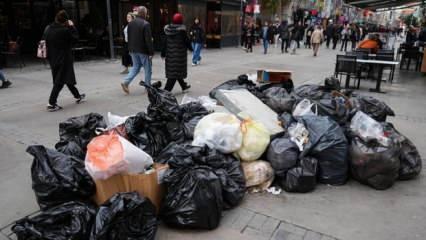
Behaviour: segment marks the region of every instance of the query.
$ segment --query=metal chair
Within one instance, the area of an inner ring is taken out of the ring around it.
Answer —
[[[402,69],[404,64],[406,64],[406,70],[409,70],[411,63],[412,60],[414,60],[416,64],[415,67],[415,69],[416,71],[420,69],[420,65],[421,61],[420,59],[421,57],[419,47],[408,47],[402,54],[402,56],[400,64],[400,69]]]
[[[339,55],[336,56],[336,61],[335,72],[334,74],[336,78],[339,78],[340,83],[341,81],[342,76],[346,76],[346,82],[345,87],[348,88],[349,86],[350,78],[353,78],[358,79],[357,89],[359,89],[360,85],[361,75],[358,66],[357,61],[357,57],[355,56]]]

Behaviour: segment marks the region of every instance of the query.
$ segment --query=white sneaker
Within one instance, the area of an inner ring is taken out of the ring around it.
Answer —
[[[197,64],[196,63],[192,63],[192,66],[196,66]]]

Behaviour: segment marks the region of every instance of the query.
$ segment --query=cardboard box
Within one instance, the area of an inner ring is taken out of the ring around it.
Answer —
[[[262,83],[282,83],[288,81],[292,78],[292,73],[291,71],[283,70],[272,70],[265,69],[261,70],[258,70],[257,73],[257,82]]]
[[[96,195],[94,197],[94,201],[99,205],[105,202],[115,194],[119,192],[129,192],[136,191],[142,196],[149,198],[156,207],[158,212],[160,210],[162,201],[165,193],[165,189],[162,183],[162,179],[166,170],[168,169],[168,165],[158,164],[154,164],[154,169],[145,173],[141,174],[126,174],[116,175],[106,180],[96,180],[95,182],[97,189]]]

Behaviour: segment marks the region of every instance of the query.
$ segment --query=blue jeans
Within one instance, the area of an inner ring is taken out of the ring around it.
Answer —
[[[124,82],[127,86],[129,85],[140,71],[142,67],[144,67],[145,77],[144,81],[146,85],[151,85],[152,69],[152,62],[148,55],[140,53],[130,53],[130,55],[132,59],[133,65],[130,70],[129,74],[125,77]]]
[[[268,40],[263,40],[264,52],[264,54],[267,54],[267,51],[269,44]]]
[[[0,69],[0,81],[6,81],[6,79],[2,71]]]
[[[193,64],[197,64],[197,62],[201,61],[201,55],[202,45],[203,44],[199,43],[192,42],[193,53],[192,62]]]

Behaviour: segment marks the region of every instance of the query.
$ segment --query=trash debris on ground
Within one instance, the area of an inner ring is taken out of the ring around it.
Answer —
[[[315,189],[317,182],[318,160],[312,157],[302,157],[298,162],[297,166],[287,171],[285,178],[284,177],[281,183],[286,192],[295,192],[304,193],[312,191]]]
[[[91,232],[93,223],[95,219],[96,209],[91,204],[70,201],[46,210],[31,217],[26,217],[17,221],[12,227],[12,232],[16,234],[18,240],[38,240],[42,239],[69,240],[76,240],[89,239]]]
[[[395,116],[395,114],[393,110],[385,103],[373,97],[369,96],[356,96],[351,98],[351,105],[352,103],[354,109],[361,111],[368,115],[377,121],[381,122],[385,122],[386,121],[388,116]]]
[[[277,138],[272,141],[267,151],[267,159],[270,163],[274,171],[276,176],[281,177],[285,177],[288,170],[296,166],[299,155],[299,150],[297,145],[287,137],[283,137],[281,138]]]
[[[128,193],[119,193],[100,206],[97,212],[90,237],[90,240],[103,240],[116,239],[120,240],[129,239],[141,239],[154,240],[156,234],[158,223],[155,206],[151,202],[149,199],[141,196],[136,192],[130,192]]]
[[[263,102],[269,107],[276,112],[276,113],[281,114],[285,112],[292,112],[294,106],[296,102],[296,101],[295,97],[288,93],[286,89],[279,87],[272,87],[267,89],[262,93],[266,96],[263,97]]]
[[[246,185],[247,188],[253,188],[260,187],[260,189],[265,190],[271,185],[274,179],[275,174],[273,169],[270,163],[266,161],[258,160],[257,161],[247,162],[242,162],[242,166],[244,173]]]
[[[34,157],[34,159],[31,167],[32,187],[35,193],[37,201],[41,209],[44,210],[57,205],[71,201],[86,201],[95,194],[95,184],[89,174],[85,169],[84,165],[84,161],[72,156],[66,155],[55,150],[45,148],[44,146],[37,145],[35,146],[29,146],[26,151]]]

